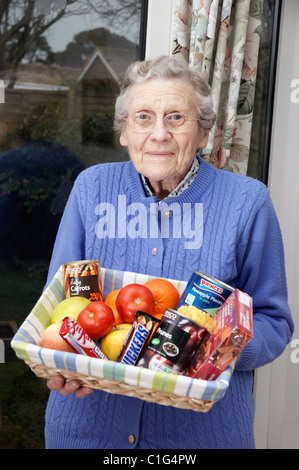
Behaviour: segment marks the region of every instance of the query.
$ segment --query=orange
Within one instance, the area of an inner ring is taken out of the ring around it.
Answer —
[[[115,325],[118,325],[124,323],[124,321],[120,315],[116,307],[116,300],[117,296],[121,289],[115,289],[108,294],[104,302],[111,307],[112,310],[115,318]]]
[[[170,308],[174,309],[178,303],[180,298],[179,292],[173,284],[169,280],[159,278],[155,278],[148,281],[143,284],[152,291],[155,299],[155,306],[153,314],[156,318],[161,319],[166,309]]]
[[[124,323],[124,321],[122,317],[120,315],[116,307],[116,305],[111,305],[110,308],[112,309],[114,316],[115,320],[114,324],[117,325]]]
[[[117,289],[112,291],[106,296],[105,303],[110,306],[116,304],[116,300],[117,296],[121,289]]]

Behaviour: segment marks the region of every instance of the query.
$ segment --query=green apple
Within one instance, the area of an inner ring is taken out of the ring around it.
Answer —
[[[125,323],[121,323],[123,324],[116,325],[113,330],[101,339],[101,345],[100,347],[102,351],[109,360],[116,361],[119,354],[122,349],[124,343],[133,324]]]
[[[74,296],[63,300],[56,306],[52,314],[51,319],[51,325],[58,322],[62,322],[65,317],[68,317],[72,319],[76,320],[79,314],[91,301],[86,298],[78,296]]]

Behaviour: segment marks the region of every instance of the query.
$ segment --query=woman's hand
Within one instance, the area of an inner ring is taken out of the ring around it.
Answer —
[[[55,391],[59,391],[62,395],[67,396],[74,392],[77,398],[84,398],[94,390],[88,387],[82,387],[78,381],[74,380],[67,381],[61,376],[57,375],[47,380],[47,385],[50,390]]]

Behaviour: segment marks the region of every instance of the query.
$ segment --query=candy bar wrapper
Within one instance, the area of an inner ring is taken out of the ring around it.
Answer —
[[[252,298],[248,295],[237,289],[226,299],[226,300],[216,312],[215,320],[215,325],[210,336],[208,336],[204,339],[195,355],[191,365],[187,373],[189,377],[206,380],[215,380],[220,374],[234,359],[238,358],[243,349],[253,337],[253,321]]]
[[[60,329],[60,336],[73,348],[75,352],[91,357],[103,359],[107,359],[100,349],[88,335],[84,331],[80,325],[74,320],[67,317],[64,320]]]
[[[116,361],[125,364],[135,365],[140,355],[143,351],[148,342],[152,335],[159,321],[158,319],[151,315],[141,311],[137,311],[135,314],[135,319],[126,339],[123,347]]]

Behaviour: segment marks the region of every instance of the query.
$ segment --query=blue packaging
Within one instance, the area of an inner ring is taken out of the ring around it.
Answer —
[[[176,309],[183,305],[192,305],[202,310],[203,310],[211,316],[213,316],[226,299],[235,289],[228,285],[210,276],[204,274],[198,271],[195,271],[189,280],[185,290],[181,297]]]

